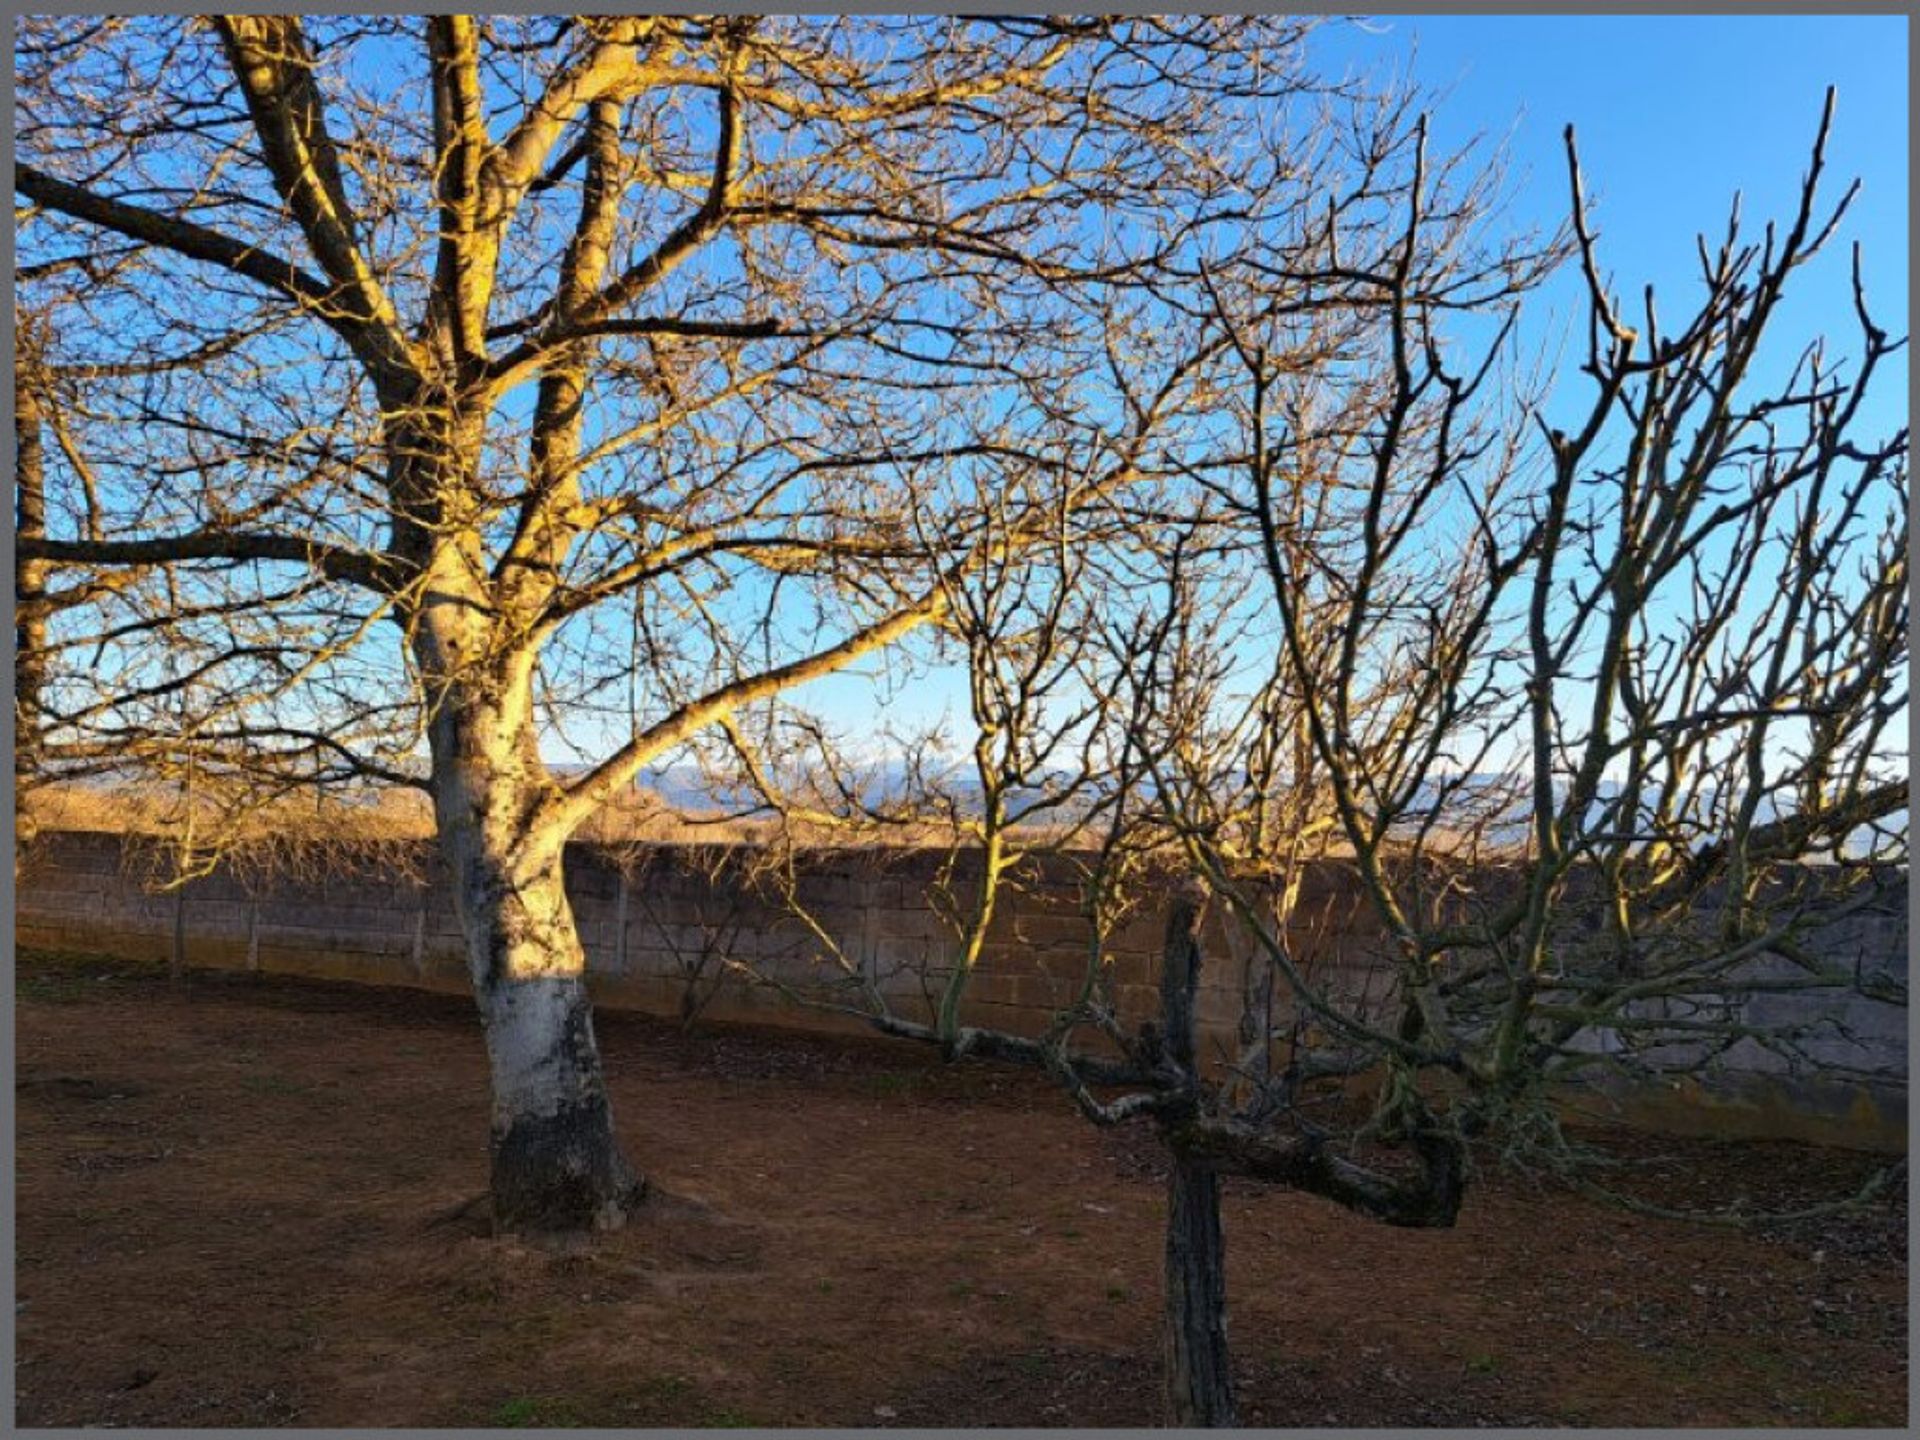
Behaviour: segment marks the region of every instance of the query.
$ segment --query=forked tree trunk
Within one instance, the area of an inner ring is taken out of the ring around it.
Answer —
[[[1164,1262],[1166,1381],[1170,1423],[1182,1428],[1238,1425],[1226,1332],[1224,1246],[1220,1217],[1218,1176],[1212,1169],[1171,1146]]]
[[[584,979],[585,958],[561,876],[566,830],[541,807],[551,799],[552,779],[538,752],[534,675],[541,590],[491,577],[480,555],[477,519],[470,510],[484,438],[483,414],[429,393],[398,418],[386,435],[392,490],[406,502],[395,524],[394,552],[420,566],[418,578],[398,611],[424,691],[437,834],[466,943],[470,977],[483,1022],[491,1074],[490,1187],[495,1227],[505,1231],[573,1231],[620,1226],[644,1194],[644,1184],[617,1145]]]
[[[562,878],[563,833],[541,829],[533,817],[545,781],[522,704],[475,703],[456,692],[448,694],[433,721],[436,808],[442,853],[451,873],[491,1069],[490,1185],[495,1225],[505,1231],[571,1231],[618,1228],[644,1194],[644,1182],[617,1143],[584,977],[585,957]]]

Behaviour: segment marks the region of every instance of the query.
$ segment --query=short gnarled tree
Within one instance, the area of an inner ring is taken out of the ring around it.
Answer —
[[[1906,887],[1907,428],[1877,434],[1864,418],[1902,343],[1870,318],[1856,254],[1851,338],[1779,349],[1779,300],[1840,224],[1852,193],[1822,202],[1829,104],[1795,210],[1755,241],[1736,222],[1701,252],[1700,301],[1675,323],[1646,294],[1629,324],[1592,235],[1571,130],[1566,264],[1583,285],[1589,347],[1577,375],[1509,390],[1508,329],[1476,354],[1455,333],[1460,309],[1511,316],[1516,294],[1461,265],[1437,219],[1463,212],[1422,172],[1417,125],[1391,154],[1403,177],[1397,226],[1330,225],[1305,252],[1216,256],[1196,344],[1224,345],[1225,373],[1145,512],[1078,515],[1074,541],[986,566],[957,581],[953,626],[969,643],[976,878],[924,1006],[847,962],[816,1000],[865,1016],[882,1032],[1047,1068],[1096,1123],[1151,1122],[1169,1167],[1164,1279],[1168,1416],[1178,1424],[1234,1424],[1219,1182],[1236,1175],[1316,1194],[1389,1225],[1451,1226],[1469,1190],[1474,1147],[1624,1204],[1569,1114],[1592,1116],[1612,1087],[1658,1085],[1738,1056],[1853,1080],[1848,1016],[1906,1004],[1906,981],[1862,940],[1861,918],[1903,913]],[[1012,851],[1052,850],[1057,870],[1081,871],[1091,932],[1085,970],[1041,1035],[997,1029],[966,996]],[[1127,908],[1164,915],[1158,1006],[1147,1016],[1119,1004],[1109,940]],[[1315,941],[1315,909],[1344,890],[1351,903],[1337,962]],[[1224,980],[1239,1023],[1204,1031],[1195,996]]]

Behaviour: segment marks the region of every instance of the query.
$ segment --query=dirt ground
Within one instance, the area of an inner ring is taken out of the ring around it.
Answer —
[[[146,969],[24,955],[17,984],[17,1422],[24,1425],[301,1426],[1151,1425],[1159,1422],[1158,1267],[1162,1197],[1150,1135],[1096,1133],[1037,1077],[983,1065],[944,1067],[912,1047],[726,1030],[685,1038],[659,1022],[606,1013],[599,1028],[623,1138],[668,1195],[627,1231],[570,1249],[490,1239],[472,1202],[484,1183],[485,1067],[472,1007],[444,997],[279,979],[197,975],[183,997]],[[1898,1426],[1907,1418],[1905,1196],[1862,1216],[1743,1233],[1637,1216],[1489,1175],[1450,1232],[1385,1230],[1310,1197],[1233,1185],[1226,1200],[1231,1322],[1245,1422],[1271,1426],[1671,1425]],[[1798,1146],[1639,1142],[1635,1183],[1670,1203],[1743,1193],[1760,1204],[1831,1192],[1870,1169],[1871,1158]]]

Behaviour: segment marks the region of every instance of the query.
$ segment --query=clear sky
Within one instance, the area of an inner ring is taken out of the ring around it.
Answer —
[[[1429,133],[1436,153],[1475,143],[1507,147],[1513,222],[1550,230],[1567,216],[1568,193],[1562,131],[1574,124],[1603,264],[1636,309],[1642,285],[1654,283],[1669,317],[1694,297],[1695,235],[1721,233],[1735,191],[1743,192],[1744,223],[1756,234],[1766,219],[1790,216],[1829,84],[1840,91],[1824,192],[1836,200],[1855,176],[1863,187],[1830,249],[1797,279],[1774,322],[1776,336],[1800,344],[1825,331],[1850,353],[1855,349],[1848,276],[1850,242],[1861,241],[1868,294],[1879,323],[1897,334],[1906,331],[1908,306],[1908,20],[1901,16],[1421,16],[1330,22],[1311,42],[1323,67],[1374,72],[1403,69],[1434,96]],[[959,677],[936,677],[890,698],[889,714],[908,724],[965,711]],[[857,734],[872,711],[872,691],[852,676],[810,686],[805,697]],[[1906,420],[1905,356],[1864,419],[1868,433],[1895,429]],[[1532,322],[1544,331],[1547,314],[1576,315],[1583,290],[1570,269],[1539,295]]]
[[[1332,26],[1322,37],[1323,55],[1365,64],[1392,63],[1413,49],[1413,73],[1428,86],[1447,92],[1432,113],[1433,136],[1440,146],[1506,138],[1516,172],[1515,217],[1550,223],[1567,213],[1562,128],[1574,123],[1605,258],[1620,275],[1678,290],[1692,263],[1694,234],[1722,227],[1733,191],[1744,191],[1746,218],[1754,222],[1789,211],[1829,84],[1839,87],[1836,123],[1829,147],[1830,192],[1835,199],[1854,176],[1864,183],[1841,239],[1863,242],[1870,297],[1889,319],[1906,313],[1908,257],[1908,20],[1902,16],[1400,17]],[[1838,244],[1820,272],[1808,272],[1797,309],[1782,311],[1781,330],[1813,333],[1846,276],[1846,248]]]

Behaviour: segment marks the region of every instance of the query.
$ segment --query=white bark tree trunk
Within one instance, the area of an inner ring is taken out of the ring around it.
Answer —
[[[483,767],[452,766],[439,795],[442,847],[453,875],[456,905],[465,934],[470,973],[483,1021],[491,1073],[491,1190],[496,1226],[511,1230],[575,1230],[617,1228],[644,1194],[644,1182],[625,1159],[615,1136],[584,978],[584,953],[564,890],[559,841],[503,838],[493,826],[446,818],[487,808],[473,793],[471,771]]]
[[[537,751],[530,648],[500,654],[458,558],[442,551],[444,583],[432,587],[414,634],[414,650],[427,681],[436,825],[466,943],[470,976],[484,1025],[491,1073],[491,1192],[495,1225],[502,1230],[579,1230],[617,1228],[643,1196],[645,1185],[617,1145],[584,977],[585,957],[562,880],[566,828],[539,813],[553,783]]]

